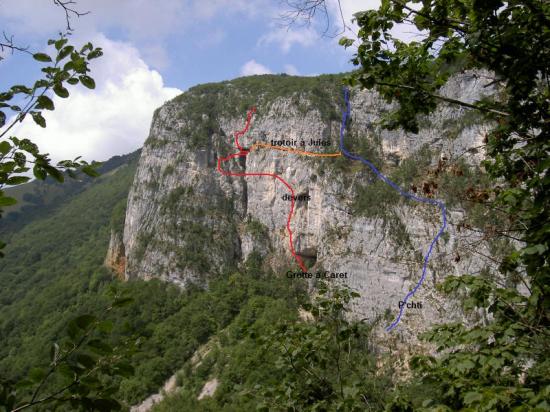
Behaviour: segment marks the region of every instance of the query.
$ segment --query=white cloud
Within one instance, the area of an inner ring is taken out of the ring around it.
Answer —
[[[101,32],[106,33],[112,30],[137,46],[147,62],[160,70],[169,63],[165,43],[175,36],[183,36],[188,30],[224,16],[253,18],[270,15],[274,7],[269,0],[176,0],[153,1],[149,0],[78,0],[72,7],[81,12],[91,12],[79,18],[72,16],[71,23],[74,30],[73,37],[80,39],[87,39]],[[59,31],[64,31],[66,26],[64,13],[62,9],[53,5],[52,1],[42,1],[0,0],[0,19],[3,29],[9,34],[14,33],[21,37],[30,37],[32,42],[39,38],[38,48],[42,45],[44,36],[55,37]],[[214,31],[212,37],[206,39],[207,44],[216,44],[224,39],[224,32]]]
[[[319,35],[311,28],[298,28],[296,29],[279,27],[272,30],[266,34],[260,37],[257,43],[258,46],[262,47],[271,44],[277,44],[284,53],[288,53],[292,47],[296,44],[306,47],[313,45],[319,38]]]
[[[265,74],[271,74],[272,72],[269,68],[259,63],[254,60],[250,60],[244,64],[241,68],[241,75],[245,76]]]
[[[42,151],[49,153],[53,160],[70,159],[80,155],[87,160],[105,160],[116,154],[127,153],[141,147],[147,136],[154,109],[181,92],[177,89],[164,87],[161,75],[147,66],[135,48],[125,43],[112,41],[100,35],[94,40],[102,45],[105,54],[108,58],[95,60],[92,74],[98,87],[94,90],[87,90],[83,86],[71,87],[71,96],[65,100],[54,96],[55,111],[43,113],[47,123],[47,128],[43,129],[33,123],[28,117],[13,133],[19,137],[27,137],[36,142]]]
[[[296,67],[294,65],[290,64],[285,64],[284,67],[284,73],[291,75],[298,75],[300,74]]]

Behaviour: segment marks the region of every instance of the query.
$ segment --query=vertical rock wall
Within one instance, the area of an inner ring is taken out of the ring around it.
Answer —
[[[237,151],[233,144],[233,133],[243,128],[246,108],[255,105],[257,110],[250,132],[241,138],[242,147],[250,147],[255,143],[271,144],[275,141],[305,141],[307,151],[338,152],[340,121],[341,90],[337,78],[327,80],[305,79],[302,88],[292,88],[295,77],[261,76],[194,88],[160,108],[155,114],[148,139],[144,147],[128,201],[124,237],[127,279],[157,277],[184,286],[192,282],[206,285],[210,276],[237,269],[254,250],[280,275],[300,271],[290,252],[288,234],[285,228],[289,212],[288,189],[276,179],[264,176],[238,177],[221,175],[217,169],[217,159]],[[295,251],[306,261],[311,272],[330,273],[362,293],[354,311],[361,318],[384,318],[385,325],[397,316],[399,302],[419,280],[424,253],[441,225],[441,215],[436,207],[398,198],[390,203],[372,198],[375,210],[358,213],[353,203],[361,189],[376,184],[376,176],[363,165],[343,158],[315,158],[259,147],[240,159],[224,163],[223,168],[238,173],[266,172],[279,175],[293,187],[296,194],[310,197],[308,201],[297,201],[292,223]],[[425,174],[459,158],[475,166],[483,157],[483,137],[490,125],[480,124],[470,112],[445,106],[424,120],[419,134],[381,130],[376,124],[389,106],[373,92],[352,90],[351,119],[346,139],[353,139],[356,148],[378,155],[381,168],[395,169],[422,150],[430,152]],[[417,332],[429,324],[461,315],[455,306],[436,292],[435,285],[446,276],[492,269],[491,250],[477,232],[465,230],[461,224],[465,211],[459,203],[448,208],[448,232],[435,246],[425,281],[413,300],[423,307],[407,309],[401,330]],[[446,95],[471,102],[495,90],[486,86],[485,73],[479,72],[461,75],[452,80],[443,91]],[[330,142],[330,146],[318,147],[307,143],[319,139]],[[454,188],[438,187],[434,195]]]

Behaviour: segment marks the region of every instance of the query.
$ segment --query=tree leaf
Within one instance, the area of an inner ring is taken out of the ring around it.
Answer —
[[[55,107],[53,102],[49,97],[45,95],[42,95],[37,98],[38,105],[37,108],[49,110],[54,110]]]
[[[44,165],[43,167],[47,174],[54,178],[57,181],[61,183],[64,182],[64,177],[62,172],[58,169],[50,165]]]
[[[27,183],[30,179],[30,177],[24,176],[14,176],[7,179],[6,184],[11,186],[18,185],[23,183]]]
[[[41,166],[37,164],[33,167],[33,172],[34,176],[38,179],[43,180],[45,179],[47,175],[45,171],[42,166]]]
[[[0,196],[0,207],[9,206],[15,205],[17,202],[18,201],[14,198],[1,195]]]
[[[86,75],[81,75],[83,76],[79,76],[79,78],[82,84],[86,87],[90,89],[94,89],[95,87],[95,83],[94,79]]]
[[[91,42],[88,42],[81,48],[80,53],[84,53],[89,50],[91,51],[93,48],[93,46]]]
[[[91,324],[97,320],[98,319],[94,316],[89,314],[85,314],[78,317],[73,320],[80,329],[84,329],[88,328]]]
[[[58,371],[60,375],[64,377],[72,380],[75,376],[75,374],[71,367],[65,363],[60,363],[56,370]]]
[[[11,87],[11,91],[16,94],[20,93],[29,95],[32,93],[32,89],[24,85],[15,85]]]
[[[35,53],[34,55],[33,53],[33,58],[38,61],[43,62],[51,62],[52,60],[50,56],[44,53]]]
[[[40,88],[46,87],[50,84],[49,83],[47,80],[41,79],[37,81],[36,81],[34,85],[34,89],[36,90]]]
[[[66,98],[70,95],[69,94],[68,90],[64,87],[63,87],[61,83],[58,83],[54,85],[53,90],[58,97]]]
[[[0,141],[0,155],[6,155],[10,151],[12,147],[10,143],[6,141],[2,141],[1,143]]]
[[[82,172],[91,177],[97,177],[100,175],[94,167],[95,166],[89,165],[85,165],[82,169],[81,168]]]
[[[76,78],[71,78],[67,79],[67,82],[72,85],[74,85],[78,84],[79,80]]]
[[[61,49],[56,58],[57,63],[58,62],[62,60],[70,54],[74,49],[74,47],[69,45]]]
[[[96,48],[87,55],[88,60],[93,60],[91,59],[97,58],[103,55],[103,53],[101,48]]]
[[[76,362],[81,365],[85,368],[87,369],[91,369],[96,363],[96,359],[88,354],[82,353],[83,352],[76,354]]]
[[[31,112],[31,115],[35,123],[44,128],[46,127],[46,121],[45,119],[40,112]]]
[[[54,42],[54,44],[56,49],[59,50],[67,43],[68,39],[64,38],[62,38]]]
[[[5,174],[11,174],[14,170],[17,165],[15,161],[8,161],[6,162],[0,163],[0,172],[2,172]]]
[[[84,74],[87,70],[87,65],[85,59],[77,55],[72,61],[73,63],[73,69],[75,72]]]
[[[353,45],[354,41],[353,39],[345,38],[347,37],[343,37],[339,39],[339,45],[344,46],[344,48],[347,48]]]
[[[29,379],[33,381],[34,382],[39,382],[43,380],[46,375],[46,373],[42,368],[38,368],[36,367],[30,370],[28,375]]]
[[[109,354],[113,352],[113,350],[111,346],[105,342],[99,339],[91,339],[87,344],[88,347],[94,352],[98,354],[103,355]]]
[[[6,92],[0,93],[0,101],[8,101],[12,99],[14,94],[10,91]]]
[[[6,114],[5,116],[4,112],[0,111],[0,127],[3,127],[5,124],[6,118]]]
[[[67,333],[70,339],[74,342],[80,334],[81,330],[78,326],[74,320],[71,320],[68,325],[67,328]]]

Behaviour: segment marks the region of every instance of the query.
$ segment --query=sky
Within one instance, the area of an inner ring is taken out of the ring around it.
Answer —
[[[91,75],[96,81],[97,89],[90,91],[81,86],[69,87],[71,95],[67,100],[54,96],[55,111],[44,113],[48,128],[42,129],[27,118],[13,130],[13,135],[33,140],[56,161],[81,156],[87,160],[106,160],[112,156],[131,152],[142,146],[148,134],[153,112],[156,108],[194,85],[265,73],[283,73],[308,76],[326,73],[338,73],[354,69],[350,61],[354,51],[338,45],[339,36],[323,35],[326,21],[321,15],[309,26],[298,23],[288,27],[280,17],[289,10],[284,0],[77,0],[73,8],[90,14],[71,19],[73,45],[91,41],[95,47],[102,47],[105,55],[93,61]],[[17,45],[26,46],[33,52],[48,52],[47,40],[66,28],[65,13],[50,0],[0,0],[0,27]],[[16,84],[32,85],[40,75],[40,66],[27,54],[4,54],[0,66],[0,91]],[[346,24],[355,29],[351,22],[353,13],[378,6],[378,0],[341,0],[341,5]],[[329,34],[341,30],[341,21],[337,0],[327,0],[331,24]]]

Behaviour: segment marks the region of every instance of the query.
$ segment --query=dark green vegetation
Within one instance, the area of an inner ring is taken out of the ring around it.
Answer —
[[[35,182],[28,185],[28,193],[44,193],[52,196],[35,196],[36,204],[26,207],[2,222],[2,233],[9,241],[0,273],[0,339],[3,343],[0,352],[0,376],[4,379],[19,381],[27,375],[35,384],[34,390],[47,370],[51,345],[57,341],[61,349],[54,351],[62,358],[63,348],[70,343],[63,338],[69,321],[77,315],[103,312],[111,299],[104,295],[111,276],[102,264],[110,233],[110,222],[114,206],[126,199],[137,161],[138,153],[105,162],[103,170],[112,172],[96,180],[73,181],[62,191],[57,185],[44,182]],[[41,395],[59,382],[57,375],[52,377],[42,389]],[[21,388],[16,397],[19,401],[30,401],[30,395],[23,397],[30,389]],[[92,325],[82,320],[79,324],[86,328]]]
[[[361,322],[345,320],[350,301],[356,294],[347,289],[330,288],[322,282],[318,287],[319,294],[312,303],[301,302],[311,319],[299,321],[294,306],[281,298],[276,299],[261,296],[250,299],[230,325],[219,334],[216,340],[209,343],[209,348],[200,361],[188,361],[179,376],[181,388],[175,396],[169,397],[153,410],[157,412],[182,410],[205,411],[261,411],[314,410],[375,411],[382,410],[391,390],[390,367],[376,367],[376,357],[369,341],[369,327]],[[198,402],[197,398],[205,382],[216,376],[220,383],[214,395]]]
[[[80,188],[72,187],[49,203],[47,213],[40,206],[29,206],[9,221],[2,231],[9,240],[0,276],[0,375],[0,381],[8,380],[29,383],[17,389],[16,399],[27,402],[49,368],[50,350],[54,341],[60,347],[54,350],[59,361],[71,347],[71,343],[90,329],[92,345],[83,345],[84,350],[48,379],[37,399],[71,382],[73,370],[87,375],[86,366],[101,360],[105,367],[93,372],[94,382],[85,387],[76,385],[66,393],[77,398],[60,409],[74,410],[93,408],[108,410],[117,404],[106,400],[106,388],[111,387],[116,392],[108,394],[121,403],[132,405],[158,389],[179,365],[183,366],[202,343],[231,324],[239,323],[248,309],[263,301],[271,310],[271,317],[285,316],[296,317],[296,308],[306,298],[300,282],[290,283],[262,270],[260,258],[252,256],[241,273],[225,274],[211,280],[207,291],[193,287],[184,293],[174,286],[158,281],[119,282],[103,265],[111,230],[121,230],[124,207],[137,162],[137,153],[104,163],[104,176],[80,183]],[[115,293],[121,302],[128,296],[133,299],[122,307],[105,311],[112,303]],[[59,192],[57,186],[35,181],[41,193]],[[109,362],[117,356],[122,356],[123,361]],[[248,314],[249,321],[255,320],[253,314]],[[53,246],[49,239],[57,239]],[[100,394],[104,398],[92,400]]]

